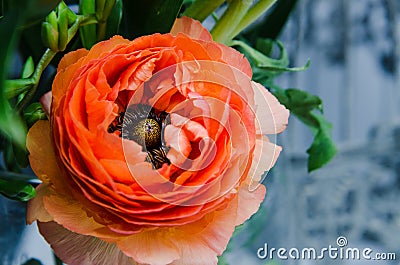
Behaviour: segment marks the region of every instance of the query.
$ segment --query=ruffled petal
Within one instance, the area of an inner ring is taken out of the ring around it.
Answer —
[[[265,196],[266,190],[265,186],[261,184],[258,188],[252,191],[249,190],[247,185],[243,185],[238,192],[238,206],[236,220],[236,226],[241,225],[255,213],[258,211],[259,207]]]
[[[62,71],[74,64],[81,58],[87,55],[89,51],[83,48],[70,52],[63,56],[58,65],[57,72]]]
[[[58,106],[61,100],[65,95],[71,81],[76,72],[82,64],[83,59],[84,59],[88,52],[86,49],[80,49],[67,54],[61,59],[58,67],[57,74],[53,82],[52,89],[52,94],[53,98],[52,103],[53,104],[52,111],[59,107]]]
[[[156,265],[161,265],[170,264],[173,260],[179,259],[180,255],[179,250],[172,241],[173,240],[167,230],[159,229],[155,230],[151,230],[145,231],[136,235],[131,236],[124,240],[117,242],[118,247],[127,255],[131,257],[136,261],[140,263]],[[170,230],[173,231],[173,228]]]
[[[192,38],[207,41],[212,41],[212,37],[210,33],[205,29],[199,21],[192,19],[188,17],[177,18],[170,32],[171,34],[176,35],[179,33],[183,33],[186,34]]]
[[[121,236],[121,235],[112,232],[103,225],[96,222],[95,217],[91,214],[84,210],[84,205],[77,201],[72,198],[65,196],[51,195],[43,198],[44,206],[47,211],[54,219],[54,221],[71,231],[79,234],[95,236],[103,238],[117,238]]]
[[[217,264],[218,261],[217,256],[222,254],[226,247],[234,230],[237,220],[238,198],[231,201],[221,209],[215,211],[204,216],[201,220],[185,225],[168,228],[160,228],[152,230],[148,230],[136,235],[129,236],[124,240],[117,243],[121,250],[129,256],[133,257],[137,262],[141,263],[159,265],[169,264],[178,265],[208,265]],[[243,216],[251,211],[240,214]],[[256,201],[257,209],[260,203]]]
[[[74,233],[68,230],[54,222],[38,222],[38,225],[40,232],[51,246],[58,257],[62,259],[66,263],[70,265],[129,265],[133,265],[137,264],[130,258],[123,254],[117,246],[113,243],[107,243],[107,242],[95,237],[82,235]]]
[[[256,122],[257,130],[257,134],[274,134],[279,133],[285,130],[287,126],[288,122],[289,112],[284,106],[280,104],[276,97],[275,97],[264,87],[260,84],[252,81],[253,88],[255,93],[254,95],[256,107],[256,114],[258,122]]]
[[[27,209],[27,224],[32,224],[33,222],[37,220],[43,222],[48,222],[53,220],[53,217],[49,215],[44,206],[43,199],[43,197],[49,194],[49,184],[45,183],[41,183],[36,189],[37,195],[32,199],[28,202]]]
[[[245,185],[252,191],[255,190],[266,176],[267,175],[263,175],[274,166],[277,160],[282,149],[281,147],[269,141],[268,137],[263,135],[259,135],[256,140],[256,146],[254,152],[253,160],[251,166]]]
[[[31,168],[39,179],[46,183],[58,184],[62,184],[60,176],[62,174],[58,166],[53,147],[50,132],[50,122],[46,120],[40,120],[32,126],[28,132],[26,145],[29,153],[29,159]]]
[[[110,53],[122,46],[127,45],[131,42],[130,41],[126,39],[125,39],[121,36],[118,35],[114,36],[108,40],[99,42],[93,46],[85,57],[83,61],[83,63],[87,63],[92,60],[100,58],[106,54]]]

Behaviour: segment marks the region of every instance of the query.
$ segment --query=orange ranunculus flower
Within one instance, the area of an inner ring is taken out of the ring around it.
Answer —
[[[27,141],[31,166],[42,182],[37,189],[37,196],[29,202],[27,219],[29,223],[37,221],[41,233],[63,261],[71,265],[113,264],[185,264],[217,264],[217,256],[222,254],[236,226],[241,224],[257,211],[265,193],[265,187],[259,183],[262,173],[271,168],[277,159],[281,148],[270,142],[264,134],[274,134],[283,131],[287,125],[288,112],[264,87],[251,81],[251,69],[247,60],[238,51],[212,41],[211,35],[196,21],[186,18],[177,20],[170,34],[155,34],[130,41],[118,36],[97,44],[89,51],[82,49],[69,53],[61,60],[52,88],[52,95],[46,95],[42,102],[49,113],[49,121],[39,121],[29,131]]]

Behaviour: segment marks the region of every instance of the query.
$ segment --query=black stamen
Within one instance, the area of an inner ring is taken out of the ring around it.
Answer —
[[[128,106],[127,112],[121,112],[108,127],[108,132],[113,133],[119,130],[121,138],[132,140],[140,144],[147,153],[148,154],[146,160],[152,164],[154,169],[158,169],[165,163],[171,164],[166,155],[169,149],[166,147],[163,134],[165,128],[170,122],[168,113],[161,111],[157,111],[149,106],[142,104]]]

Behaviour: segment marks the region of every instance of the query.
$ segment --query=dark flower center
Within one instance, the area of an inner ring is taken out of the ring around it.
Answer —
[[[141,104],[129,106],[125,112],[121,112],[109,126],[108,131],[110,133],[114,133],[115,131],[119,131],[122,138],[132,140],[140,144],[147,153],[147,157],[146,160],[152,164],[154,169],[158,169],[165,163],[171,164],[166,155],[168,149],[165,144],[163,134],[166,125],[170,124],[168,113],[161,111],[157,111],[153,108],[147,105]]]
[[[158,123],[153,119],[147,119],[143,120],[140,120],[138,124],[134,127],[132,131],[128,130],[124,138],[133,139],[140,144],[148,149],[152,149],[160,145],[161,137],[161,129]]]

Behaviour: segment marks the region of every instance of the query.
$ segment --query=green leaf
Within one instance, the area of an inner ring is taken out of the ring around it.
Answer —
[[[168,33],[172,27],[184,0],[155,0],[139,1],[123,0],[124,9],[122,29],[121,29],[123,36],[133,39],[133,38],[154,33]]]
[[[332,125],[325,120],[324,116],[313,113],[312,114],[317,121],[318,121],[319,127],[314,137],[314,140],[311,146],[307,151],[309,155],[308,164],[308,171],[310,172],[319,168],[320,168],[330,161],[336,154],[337,150],[333,141],[330,136]]]
[[[16,159],[13,145],[11,141],[10,140],[6,140],[5,145],[3,152],[3,156],[5,167],[8,171],[18,172],[22,171],[16,162]]]
[[[107,25],[106,34],[105,38],[108,39],[115,35],[119,33],[119,30],[123,13],[123,1],[121,0],[117,0],[113,8],[109,17],[108,16]]]
[[[42,120],[47,119],[46,113],[44,111],[41,104],[37,102],[35,102],[28,106],[24,111],[24,118],[29,128],[36,122],[39,120]]]
[[[259,22],[251,29],[246,31],[245,35],[247,39],[252,40],[252,43],[255,43],[255,39],[259,38],[263,38],[276,39],[279,35],[287,21],[290,14],[293,10],[297,4],[298,0],[279,0],[269,13]]]
[[[36,196],[36,191],[33,187],[32,185],[25,183],[27,182],[15,181],[7,181],[0,179],[0,193],[8,198],[15,200],[22,201],[27,201],[31,199],[35,196]]]
[[[5,16],[0,21],[0,35],[3,39],[0,43],[0,87],[4,87],[4,81],[6,78],[8,71],[9,61],[14,52],[16,42],[19,36],[19,32],[17,29],[21,22],[23,22],[23,15],[20,10],[10,7]],[[19,147],[23,148],[25,147],[26,129],[21,118],[15,112],[12,108],[5,95],[5,89],[0,89],[0,132],[13,140]]]
[[[2,169],[0,172],[0,178],[1,180],[10,181],[14,181],[27,182],[34,179],[36,179],[38,178],[34,175],[29,175],[21,173],[17,173],[8,171],[6,171]]]
[[[33,73],[35,69],[35,66],[32,58],[30,55],[26,61],[23,67],[21,77],[24,78],[29,78]]]
[[[278,99],[281,103],[289,108],[290,107],[291,112],[295,113],[304,123],[311,127],[315,128],[319,127],[318,121],[311,115],[313,110],[318,110],[323,113],[323,108],[322,101],[320,98],[305,91],[300,90],[296,89],[286,89],[286,90],[274,88],[273,93]]]
[[[188,8],[184,11],[183,15],[186,16],[193,18],[200,21],[203,21],[211,14],[221,5],[223,4],[224,0],[205,0],[187,1],[187,0],[183,2],[184,5],[188,5]]]
[[[93,24],[89,25],[83,26],[79,28],[80,35],[83,46],[87,49],[89,49],[97,42],[97,38],[96,25]],[[96,12],[95,5],[95,0],[80,0],[79,3],[79,13],[83,15],[93,14]]]
[[[309,94],[308,92],[296,89],[287,89],[285,90],[272,84],[267,85],[271,87],[271,91],[284,106],[289,109],[291,113],[295,115],[300,120],[310,128],[314,136],[313,143],[307,151],[308,155],[308,171],[310,172],[319,168],[320,168],[329,162],[335,155],[337,151],[336,147],[331,137],[331,132],[332,126],[325,118],[322,114],[323,107],[322,106],[322,100],[317,96]]]
[[[224,255],[220,256],[218,258],[218,265],[229,265],[229,264],[226,260],[224,256]]]
[[[39,22],[42,18],[46,17],[51,10],[55,9],[58,4],[61,0],[3,0],[3,6],[5,7],[4,14],[6,15],[13,10],[20,10],[24,15],[24,21],[20,24],[26,27]]]
[[[235,40],[230,42],[230,46],[236,46],[245,54],[252,66],[253,70],[253,80],[263,83],[263,80],[269,79],[284,72],[294,72],[306,70],[309,66],[310,62],[309,60],[304,66],[300,67],[288,67],[289,63],[288,55],[282,43],[278,41],[275,41],[269,44],[270,46],[266,48],[267,40],[260,41],[259,44],[260,48],[265,52],[270,52],[270,51],[275,43],[278,46],[280,54],[278,58],[272,58],[265,54],[263,52],[252,47],[243,41]]]

